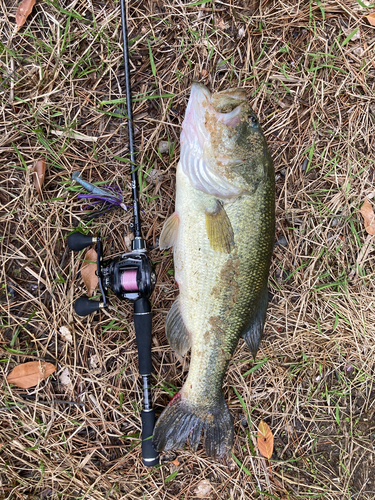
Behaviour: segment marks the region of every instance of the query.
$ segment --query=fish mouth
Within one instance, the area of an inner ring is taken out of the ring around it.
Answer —
[[[209,134],[206,128],[207,118],[209,115],[217,122],[221,123],[227,127],[234,128],[240,123],[243,113],[242,114],[243,105],[248,103],[245,89],[233,88],[212,94],[206,86],[200,83],[195,82],[192,86],[190,96],[186,110],[183,126],[183,134],[181,138],[183,141],[185,134],[189,135],[193,132],[202,148]]]
[[[189,100],[186,112],[187,117],[193,109],[197,119],[199,114],[203,116],[207,110],[215,114],[219,120],[225,122],[225,116],[231,115],[235,111],[239,112],[243,104],[247,103],[246,93],[245,89],[237,88],[228,89],[223,91],[212,94],[206,86],[200,83],[195,82],[192,86]]]
[[[185,114],[184,124],[195,124],[204,123],[204,119],[206,111],[211,105],[211,92],[203,84],[197,83],[193,83],[188,103]]]
[[[205,116],[208,109],[211,105],[211,92],[202,84],[193,82],[187,107],[185,113],[185,117],[182,126],[182,131],[180,140],[182,151],[184,147],[189,145],[189,149],[198,153],[202,148],[205,142],[207,136],[207,132],[205,126]]]
[[[231,111],[236,107],[247,101],[246,90],[242,88],[231,88],[212,94],[205,85],[197,82],[193,82],[189,100],[189,105],[201,104],[205,102],[211,103],[216,112],[223,113],[227,113]]]

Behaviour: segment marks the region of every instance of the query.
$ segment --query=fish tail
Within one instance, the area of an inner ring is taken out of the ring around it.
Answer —
[[[214,406],[209,407],[192,404],[179,392],[164,410],[158,420],[155,427],[153,437],[153,444],[158,451],[168,451],[182,448],[188,439],[192,451],[196,451],[200,441],[202,431],[204,431],[204,443],[206,454],[216,459],[226,456],[230,451],[233,445],[233,437],[234,433],[232,417],[227,407],[223,394],[215,401]]]

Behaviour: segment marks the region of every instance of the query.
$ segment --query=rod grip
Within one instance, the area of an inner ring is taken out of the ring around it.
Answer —
[[[152,437],[155,424],[155,412],[153,409],[149,411],[142,410],[141,414],[142,426],[142,454],[143,464],[146,466],[151,467],[159,464],[159,454],[155,449],[152,443]]]
[[[151,308],[149,300],[145,298],[141,298],[134,302],[134,321],[137,345],[138,350],[139,372],[141,376],[145,376],[150,375],[152,371],[151,350],[152,319]]]

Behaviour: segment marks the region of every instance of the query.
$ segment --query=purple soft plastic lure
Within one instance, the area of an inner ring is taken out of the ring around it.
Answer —
[[[119,207],[126,211],[128,210],[124,202],[123,194],[118,186],[109,186],[105,188],[101,188],[87,181],[83,180],[80,176],[81,172],[75,171],[72,176],[72,179],[76,181],[84,187],[89,193],[87,194],[79,194],[78,199],[85,199],[94,200],[87,207],[87,208],[95,206],[95,205],[105,203],[109,205],[101,210],[96,211],[90,215],[90,218],[98,216],[115,209]]]

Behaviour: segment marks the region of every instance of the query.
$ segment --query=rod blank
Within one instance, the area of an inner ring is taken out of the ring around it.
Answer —
[[[131,86],[131,81],[129,59],[128,34],[126,15],[126,9],[125,0],[121,0],[122,33],[123,37],[124,60],[126,103],[128,122],[129,150],[132,170],[131,173],[131,184],[133,204],[134,225],[133,229],[135,238],[142,238],[140,222],[140,212],[138,194],[138,181],[136,169],[134,140],[133,119],[132,107]]]

